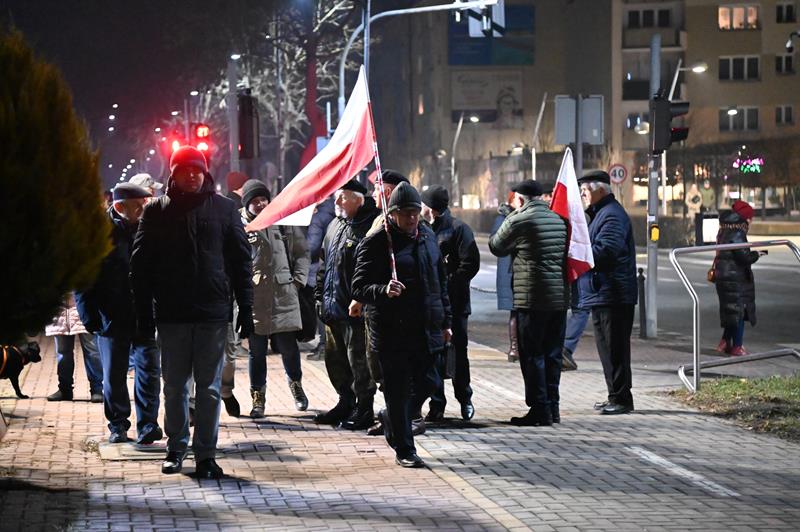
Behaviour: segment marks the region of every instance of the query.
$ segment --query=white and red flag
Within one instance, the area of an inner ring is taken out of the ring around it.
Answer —
[[[574,168],[573,158],[571,150],[567,148],[564,156],[555,186],[550,206],[551,210],[564,218],[568,221],[568,240],[567,279],[570,283],[574,281],[581,275],[594,267],[594,262],[586,217],[580,195],[580,190]]]
[[[247,231],[261,230],[273,224],[284,225],[308,225],[315,205],[329,196],[357,174],[376,157],[375,133],[371,115],[369,95],[365,73],[362,66],[358,79],[335,131],[327,145],[300,171],[257,217],[245,226]]]

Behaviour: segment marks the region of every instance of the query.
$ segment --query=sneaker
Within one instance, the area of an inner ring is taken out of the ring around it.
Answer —
[[[59,390],[54,393],[46,397],[46,401],[52,401],[56,402],[61,401],[73,401],[73,393],[70,389],[69,391],[59,389]]]
[[[219,479],[223,477],[224,473],[221,467],[216,462],[214,458],[208,458],[197,463],[196,468],[196,477],[202,479]]]
[[[238,418],[240,415],[240,405],[238,401],[232,394],[230,397],[222,397],[222,401],[225,407],[227,414],[232,417]]]
[[[123,429],[118,431],[112,431],[109,437],[109,443],[112,444],[124,443],[128,441],[127,433]]]
[[[731,349],[731,347],[728,342],[726,338],[722,338],[718,344],[717,348],[716,346],[716,351],[720,353],[730,353]]]
[[[566,348],[562,348],[562,371],[570,371],[577,370],[578,366],[573,357],[572,353]]]
[[[250,413],[250,417],[256,419],[265,417],[265,407],[266,397],[265,395],[266,387],[262,387],[261,389],[251,390],[252,404],[252,409]]]
[[[138,444],[143,445],[147,445],[152,444],[157,441],[163,439],[163,432],[160,427],[156,426],[140,435],[137,441]]]
[[[742,347],[744,346],[734,346],[727,352],[732,356],[743,356],[748,354],[748,352]]]
[[[303,390],[301,381],[297,380],[298,381],[290,381],[289,386],[290,390],[295,402],[296,409],[299,411],[303,411],[307,410],[308,406],[308,399],[306,395]]]

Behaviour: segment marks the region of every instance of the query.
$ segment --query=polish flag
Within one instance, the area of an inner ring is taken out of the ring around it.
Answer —
[[[375,134],[365,73],[362,66],[358,79],[336,129],[329,142],[286,186],[269,204],[261,213],[245,227],[246,231],[257,231],[272,225],[308,225],[316,205],[332,194],[361,171],[376,155]]]
[[[564,218],[568,221],[568,238],[569,239],[566,279],[571,283],[581,275],[594,267],[594,262],[586,217],[580,195],[580,191],[574,168],[573,158],[571,150],[567,148],[563,159],[554,190],[550,206],[551,210]]]

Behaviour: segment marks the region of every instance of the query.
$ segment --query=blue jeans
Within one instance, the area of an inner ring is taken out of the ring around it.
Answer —
[[[74,358],[74,351],[75,335],[59,335],[54,337],[57,355],[57,373],[59,384],[59,389],[63,392],[71,392],[73,388],[75,363]],[[88,333],[78,334],[82,350],[85,369],[90,386],[90,393],[101,393],[103,386],[103,371],[101,359],[94,336]]]
[[[268,345],[268,340],[272,340],[273,345],[281,355],[285,372],[289,381],[301,381],[302,375],[299,348],[296,339],[296,332],[287,332],[275,333],[269,336],[256,334],[251,335],[249,339],[250,351],[249,367],[251,390],[259,390],[266,385],[267,373],[267,364],[266,360]]]
[[[165,411],[164,427],[167,437],[167,451],[185,453],[189,443],[189,395],[190,379],[194,375],[195,389],[195,403],[194,432],[192,447],[196,462],[215,457],[219,426],[221,374],[224,361],[224,351],[227,338],[227,323],[162,323],[157,326],[162,359]]]
[[[723,333],[723,338],[727,340],[729,344],[735,347],[740,347],[743,345],[744,319],[740,319],[737,325],[725,327]]]
[[[129,337],[110,337],[98,336],[98,344],[103,362],[104,385],[103,389],[105,414],[109,423],[108,427],[111,432],[126,432],[131,424],[129,420],[131,409],[127,383],[127,378],[129,359],[133,357],[135,372],[134,395],[137,423],[137,433],[141,436],[158,427],[158,413],[160,402],[160,382],[161,372],[159,351],[155,340],[141,342],[133,340]]]
[[[577,346],[587,324],[591,313],[591,309],[573,308],[567,321],[564,343],[564,347],[570,354],[574,353]]]

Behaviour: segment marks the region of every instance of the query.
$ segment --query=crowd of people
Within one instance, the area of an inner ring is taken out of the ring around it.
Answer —
[[[425,431],[425,424],[443,422],[446,404],[445,379],[450,378],[463,421],[474,417],[468,347],[471,281],[480,269],[480,254],[471,228],[451,213],[449,191],[438,185],[419,191],[400,173],[386,169],[370,195],[363,183],[353,178],[333,194],[333,213],[320,208],[309,229],[276,225],[247,233],[244,228],[270,204],[272,194],[264,183],[235,172],[228,176],[228,198],[218,194],[203,153],[186,145],[173,153],[165,195],[154,197],[161,185],[145,174],[114,187],[110,211],[113,246],[94,285],[71,298],[48,332],[57,339],[59,389],[48,400],[71,400],[74,336],[81,340],[93,402],[103,402],[112,444],[128,441],[131,412],[126,376],[133,368],[137,443],[151,444],[167,436],[163,474],[180,473],[191,442],[198,477],[219,479],[224,473],[215,460],[221,405],[232,416],[240,416],[240,406],[233,394],[236,358],[247,351],[253,418],[264,418],[267,408],[267,354],[270,349],[281,356],[289,392],[298,411],[307,410],[298,337],[307,320],[301,311],[302,291],[312,289],[321,330],[319,354],[339,400],[313,418],[316,423],[384,435],[402,467],[423,467],[413,437]],[[578,178],[591,238],[594,266],[571,285],[566,280],[569,222],[549,209],[549,193],[534,179],[515,184],[489,238],[489,249],[498,259],[498,309],[509,311],[509,360],[520,363],[528,411],[509,420],[515,426],[549,426],[560,422],[560,372],[578,368],[572,355],[590,316],[607,387],[607,397],[593,406],[604,416],[633,412],[630,338],[637,295],[635,247],[630,219],[611,191],[609,174],[597,170]],[[741,305],[742,284],[732,263],[752,264],[757,254],[737,252],[716,259],[717,289],[734,300],[721,311],[725,333],[719,349],[735,354],[741,349],[743,319],[755,322],[754,306]],[[723,222],[724,241],[740,241],[748,212],[741,207]],[[162,380],[165,413],[162,427],[158,421]],[[376,392],[382,392],[386,407],[375,414]]]

